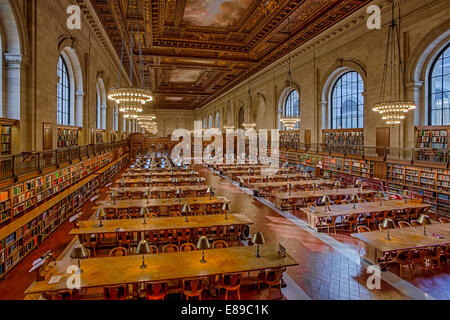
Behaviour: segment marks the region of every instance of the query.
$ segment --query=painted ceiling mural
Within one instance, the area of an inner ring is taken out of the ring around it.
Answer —
[[[220,27],[224,28],[237,23],[242,16],[244,12],[251,4],[252,0],[233,0],[229,1],[225,0],[187,0],[183,20],[194,25],[199,26]]]
[[[124,66],[128,69],[130,58],[128,53],[130,32],[134,38],[134,43],[141,43],[145,86],[150,86],[154,94],[154,107],[159,108],[192,110],[203,106],[215,98],[283,56],[290,50],[303,44],[370,2],[372,0],[329,0],[325,1],[311,0],[84,0],[91,1],[119,57],[122,47],[122,39],[126,39]],[[138,47],[134,46],[132,58],[134,62],[134,79],[140,79],[139,56]]]

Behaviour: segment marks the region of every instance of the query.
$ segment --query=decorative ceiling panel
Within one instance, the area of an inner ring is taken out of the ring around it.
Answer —
[[[145,86],[153,89],[155,108],[195,109],[204,105],[219,95],[283,56],[288,52],[310,40],[371,1],[371,0],[197,0],[90,0],[95,8],[119,56],[122,54],[122,45],[124,41],[123,60],[126,71],[129,67],[130,55],[134,60],[133,79],[140,79],[139,54],[137,43],[141,43]],[[135,43],[130,54],[130,39]]]

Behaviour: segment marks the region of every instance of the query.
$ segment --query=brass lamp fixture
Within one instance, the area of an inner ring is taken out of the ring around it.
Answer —
[[[111,198],[113,199],[113,203],[115,206],[116,202],[116,199],[117,195],[115,191],[112,191],[111,194]]]
[[[390,237],[390,231],[391,229],[395,229],[395,224],[393,220],[388,218],[387,218],[383,220],[382,226],[387,229],[387,236],[384,238],[387,240],[393,240]]]
[[[354,194],[352,195],[353,209],[357,208],[356,207],[356,204],[361,200],[358,194]]]
[[[206,193],[209,194],[209,200],[212,200],[212,198],[214,195],[214,189],[212,187],[208,187]]]
[[[211,248],[211,246],[208,240],[205,236],[203,236],[199,238],[199,239],[196,246],[198,250],[202,250],[202,259],[199,261],[203,264],[205,264],[207,261],[205,259],[204,251]]]
[[[252,241],[253,243],[257,245],[257,252],[256,257],[258,258],[262,257],[260,255],[260,245],[265,244],[265,240],[263,234],[260,232],[258,232],[253,236]]]
[[[181,188],[177,188],[176,193],[175,193],[177,197],[179,202],[181,202],[181,198],[182,192]]]
[[[403,190],[402,192],[402,196],[405,202],[405,204],[408,203],[408,198],[410,195],[410,194],[409,190]]]
[[[289,197],[291,194],[292,189],[292,185],[290,182],[288,185]]]
[[[103,207],[100,207],[97,209],[96,216],[99,221],[99,225],[96,226],[100,228],[103,227],[103,221],[102,223],[103,219],[107,216],[106,215],[105,211]]]
[[[230,210],[230,206],[228,202],[225,202],[222,207],[222,211],[224,212],[225,216],[225,220],[228,220],[228,213]]]
[[[189,222],[188,217],[191,213],[192,211],[190,205],[186,203],[185,205],[184,203],[182,210],[183,214],[185,214],[185,222],[187,223]]]
[[[151,196],[151,192],[150,188],[148,189],[147,189],[145,194],[147,203],[148,205]]]
[[[256,122],[255,124],[252,120],[253,116],[251,109],[252,111],[252,103],[251,92],[251,88],[250,79],[249,82],[249,87],[248,92],[249,102],[250,118],[250,122],[244,123],[242,125],[245,131],[250,130],[256,127]]]
[[[81,265],[80,260],[88,258],[89,254],[83,244],[78,244],[72,249],[71,254],[71,259],[77,259],[78,261],[78,269],[75,273],[80,274],[84,271],[81,269]]]
[[[150,250],[148,242],[145,240],[141,240],[138,244],[136,251],[136,254],[142,254],[142,264],[139,268],[143,269],[147,268],[147,265],[145,263],[145,254],[149,254],[150,252]]]
[[[142,216],[144,218],[143,225],[146,225],[147,224],[146,219],[149,214],[148,208],[146,207],[142,207],[140,211],[140,216]]]
[[[380,202],[380,206],[384,205],[383,204],[384,194],[383,192],[378,192],[376,195],[376,197],[379,201]]]
[[[429,216],[427,215],[425,215],[421,214],[417,222],[424,226],[424,236],[428,236],[427,231],[426,229],[427,225],[431,225],[431,220]]]
[[[313,185],[313,193],[315,194],[318,187],[318,183],[316,182],[314,182]]]
[[[329,212],[330,210],[329,203],[330,205],[331,201],[329,197],[330,196],[324,196],[321,201],[322,201],[323,204],[324,202],[326,209],[325,207],[326,212]]]
[[[373,110],[380,113],[388,125],[393,125],[400,124],[405,118],[406,113],[416,108],[415,102],[406,100],[403,97],[405,93],[404,75],[404,71],[402,59],[402,51],[400,43],[398,23],[395,18],[395,1],[392,1],[392,20],[389,27],[386,50],[383,78],[380,97],[380,102],[374,105]]]
[[[359,178],[357,181],[356,179],[355,185],[359,190],[360,192],[362,189],[362,182]]]

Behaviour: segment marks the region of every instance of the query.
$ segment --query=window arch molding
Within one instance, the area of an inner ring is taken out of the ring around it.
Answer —
[[[100,76],[97,79],[96,90],[97,88],[98,101],[99,105],[97,107],[97,129],[101,129],[106,130],[106,123],[107,105],[107,101],[105,85],[103,80]]]
[[[222,127],[222,122],[221,124],[222,120],[221,122],[222,117],[220,113],[221,112],[217,112],[215,118],[215,123],[214,127],[217,128],[221,129],[220,128]]]
[[[331,98],[335,85],[341,77],[343,75],[348,72],[357,72],[362,79],[364,87],[363,96],[364,104],[364,108],[363,121],[367,120],[366,113],[368,109],[366,101],[367,76],[366,67],[360,62],[354,59],[350,60],[338,59],[335,64],[331,67],[324,78],[325,79],[322,85],[322,129],[326,129],[331,128]]]
[[[60,51],[60,55],[66,64],[68,70],[70,85],[70,125],[82,127],[83,125],[83,104],[84,96],[83,83],[83,79],[81,67],[78,57],[75,50],[71,47],[65,47]]]
[[[430,122],[429,116],[430,102],[429,104],[430,90],[429,81],[432,67],[434,62],[440,54],[450,43],[450,21],[446,21],[432,30],[422,38],[417,49],[413,51],[412,57],[408,60],[412,62],[407,65],[405,74],[406,82],[407,98],[416,102],[417,107],[414,111],[414,126],[427,126]]]
[[[288,97],[293,91],[297,91],[297,92],[299,96],[299,117],[301,116],[302,104],[302,98],[300,86],[296,81],[292,81],[291,85],[286,85],[282,91],[278,100],[277,114],[276,119],[277,123],[276,126],[279,130],[283,130],[283,127],[281,123],[280,119],[285,113],[286,102]]]

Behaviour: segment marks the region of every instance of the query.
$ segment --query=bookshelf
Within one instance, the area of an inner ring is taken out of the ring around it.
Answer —
[[[429,161],[449,162],[450,160],[448,151],[450,142],[450,126],[429,126],[425,127],[415,127],[416,139],[416,148],[421,149],[418,155],[418,160]]]
[[[70,167],[66,168],[57,176],[53,173],[45,176],[39,177],[34,180],[35,186],[35,192],[43,193],[47,185],[51,190],[54,186],[53,181],[48,178],[57,178],[58,184],[71,181],[78,179],[76,183],[70,186],[65,190],[32,209],[32,210],[12,221],[0,229],[0,277],[3,277],[29,253],[34,249],[64,222],[78,208],[92,196],[99,186],[99,177],[96,173],[84,178],[84,174],[109,161],[113,157],[109,154],[104,154],[100,159],[96,158],[94,162],[89,160],[82,163],[77,167]],[[116,172],[128,164],[129,159],[128,154],[123,156],[106,167],[104,171],[109,173]],[[1,207],[2,203],[8,203],[9,190],[0,192],[0,206],[4,211],[9,209]],[[31,183],[27,182],[22,184],[17,184],[17,191],[21,191],[20,196],[24,193],[27,187],[32,187]],[[114,171],[110,170],[114,167]]]
[[[323,130],[323,144],[340,145],[349,145],[364,146],[364,129],[334,129],[332,130]]]
[[[300,131],[281,131],[280,134],[280,147],[286,149],[299,149],[300,143]]]
[[[104,143],[104,137],[105,133],[104,130],[96,130],[95,133],[95,142],[96,144],[100,144]]]
[[[78,144],[79,132],[80,128],[64,127],[58,127],[57,130],[57,147],[60,148],[65,148],[75,146],[79,145]]]

